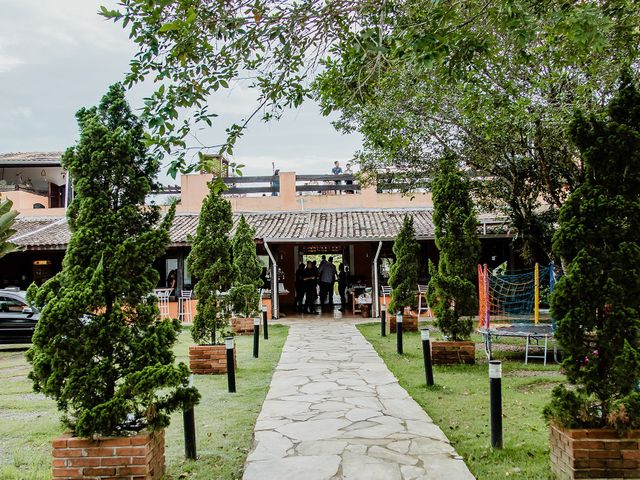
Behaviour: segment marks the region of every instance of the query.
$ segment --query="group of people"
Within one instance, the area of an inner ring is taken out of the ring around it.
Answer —
[[[334,166],[331,171],[333,175],[353,175],[353,171],[351,170],[351,166],[348,162],[346,165],[346,169],[343,171],[338,161],[334,161]],[[352,185],[354,180],[346,180],[345,183],[347,185]],[[352,194],[355,192],[352,190],[345,190],[345,194]],[[338,185],[342,182],[336,180],[336,185]],[[339,189],[336,193],[342,193]]]
[[[334,161],[334,166],[331,171],[333,175],[339,175],[343,174],[348,175],[353,175],[353,172],[349,163],[346,164],[346,168],[343,172],[342,166],[341,168],[339,161]]]
[[[334,286],[337,280],[341,304],[340,311],[344,311],[346,304],[347,273],[344,264],[340,263],[337,269],[333,262],[333,257],[326,258],[324,254],[319,265],[314,261],[309,260],[305,264],[301,262],[296,272],[296,310],[303,313],[320,313],[327,308],[333,310],[334,306],[333,296]],[[319,295],[320,301],[321,311],[317,311],[315,305]]]

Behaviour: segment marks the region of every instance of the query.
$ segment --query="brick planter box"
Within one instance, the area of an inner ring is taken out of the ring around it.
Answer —
[[[403,332],[412,331],[418,331],[418,316],[412,313],[408,315],[406,314],[403,315]],[[395,314],[390,316],[387,312],[387,317],[389,321],[390,330],[391,334],[396,332],[396,318]]]
[[[237,334],[252,334],[254,329],[254,318],[232,317],[231,322],[232,331]]]
[[[222,374],[227,373],[226,348],[224,344],[219,345],[191,345],[189,348],[189,361],[190,369],[193,374]],[[234,347],[234,366],[237,366],[236,355],[236,350]]]
[[[432,363],[436,365],[473,364],[475,364],[475,343],[471,341],[433,341],[431,344],[431,349]]]
[[[52,479],[59,479],[109,479],[113,478],[135,480],[141,479],[152,480],[160,479],[163,475],[165,470],[164,439],[164,430],[160,429],[153,432],[145,431],[133,436],[127,437],[82,438],[65,435],[52,441]]]
[[[621,437],[617,436],[616,431],[611,429],[567,429],[551,424],[550,429],[550,448],[551,470],[559,479],[632,478],[640,478],[640,430],[629,431]]]

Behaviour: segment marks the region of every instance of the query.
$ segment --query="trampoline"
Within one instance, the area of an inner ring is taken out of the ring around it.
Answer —
[[[528,359],[542,359],[546,366],[549,349],[549,343],[551,343],[553,349],[554,361],[558,362],[557,355],[557,346],[555,341],[553,323],[544,323],[534,324],[532,321],[527,323],[495,323],[488,328],[482,327],[476,330],[483,336],[484,351],[490,361],[492,357],[492,343],[501,337],[506,338],[525,338],[525,364],[528,364]],[[532,348],[536,350],[537,355],[530,352]],[[538,350],[542,350],[542,353],[537,353]]]
[[[540,269],[537,264],[533,270],[511,274],[490,272],[486,266],[478,265],[479,305],[479,316],[477,332],[482,335],[485,353],[488,359],[492,359],[492,344],[502,338],[521,338],[525,340],[525,365],[531,359],[542,359],[546,366],[549,351],[552,347],[554,361],[558,362],[557,347],[554,334],[555,324],[547,309],[540,309],[540,287],[547,288],[551,294],[555,283],[555,274],[553,264]]]

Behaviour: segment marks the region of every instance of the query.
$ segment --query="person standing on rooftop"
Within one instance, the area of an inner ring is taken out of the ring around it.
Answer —
[[[334,166],[331,171],[333,175],[340,175],[344,172],[340,166],[339,161],[334,161]],[[341,181],[337,180],[339,181],[335,181],[336,186],[337,185],[341,185]],[[338,190],[336,190],[336,194],[341,192]]]
[[[347,163],[344,172],[345,175],[349,175],[352,176],[353,172],[349,163]],[[353,185],[353,180],[350,179],[345,181],[346,186],[347,185]],[[352,190],[346,190],[345,193],[348,194],[352,194],[355,192]]]

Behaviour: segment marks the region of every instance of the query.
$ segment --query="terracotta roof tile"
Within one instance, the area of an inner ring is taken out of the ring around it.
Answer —
[[[60,165],[63,152],[18,152],[14,153],[8,153],[0,154],[0,165],[12,166],[13,165],[26,165],[33,164],[34,166],[43,165]]]
[[[275,212],[243,213],[247,221],[256,231],[256,238],[274,242],[315,241],[354,241],[393,240],[401,227],[404,215],[408,214],[413,216],[417,237],[421,239],[432,239],[434,235],[432,209],[378,209],[376,210],[325,211]],[[64,218],[26,217],[18,217],[15,224],[16,234],[13,241],[30,249],[64,249],[69,240],[69,230]],[[172,246],[188,245],[188,236],[195,234],[198,222],[198,214],[177,214],[170,231]],[[508,235],[508,230],[504,222],[497,219],[485,218],[485,225],[481,225],[479,231],[480,235]],[[241,214],[234,214],[234,230]]]

